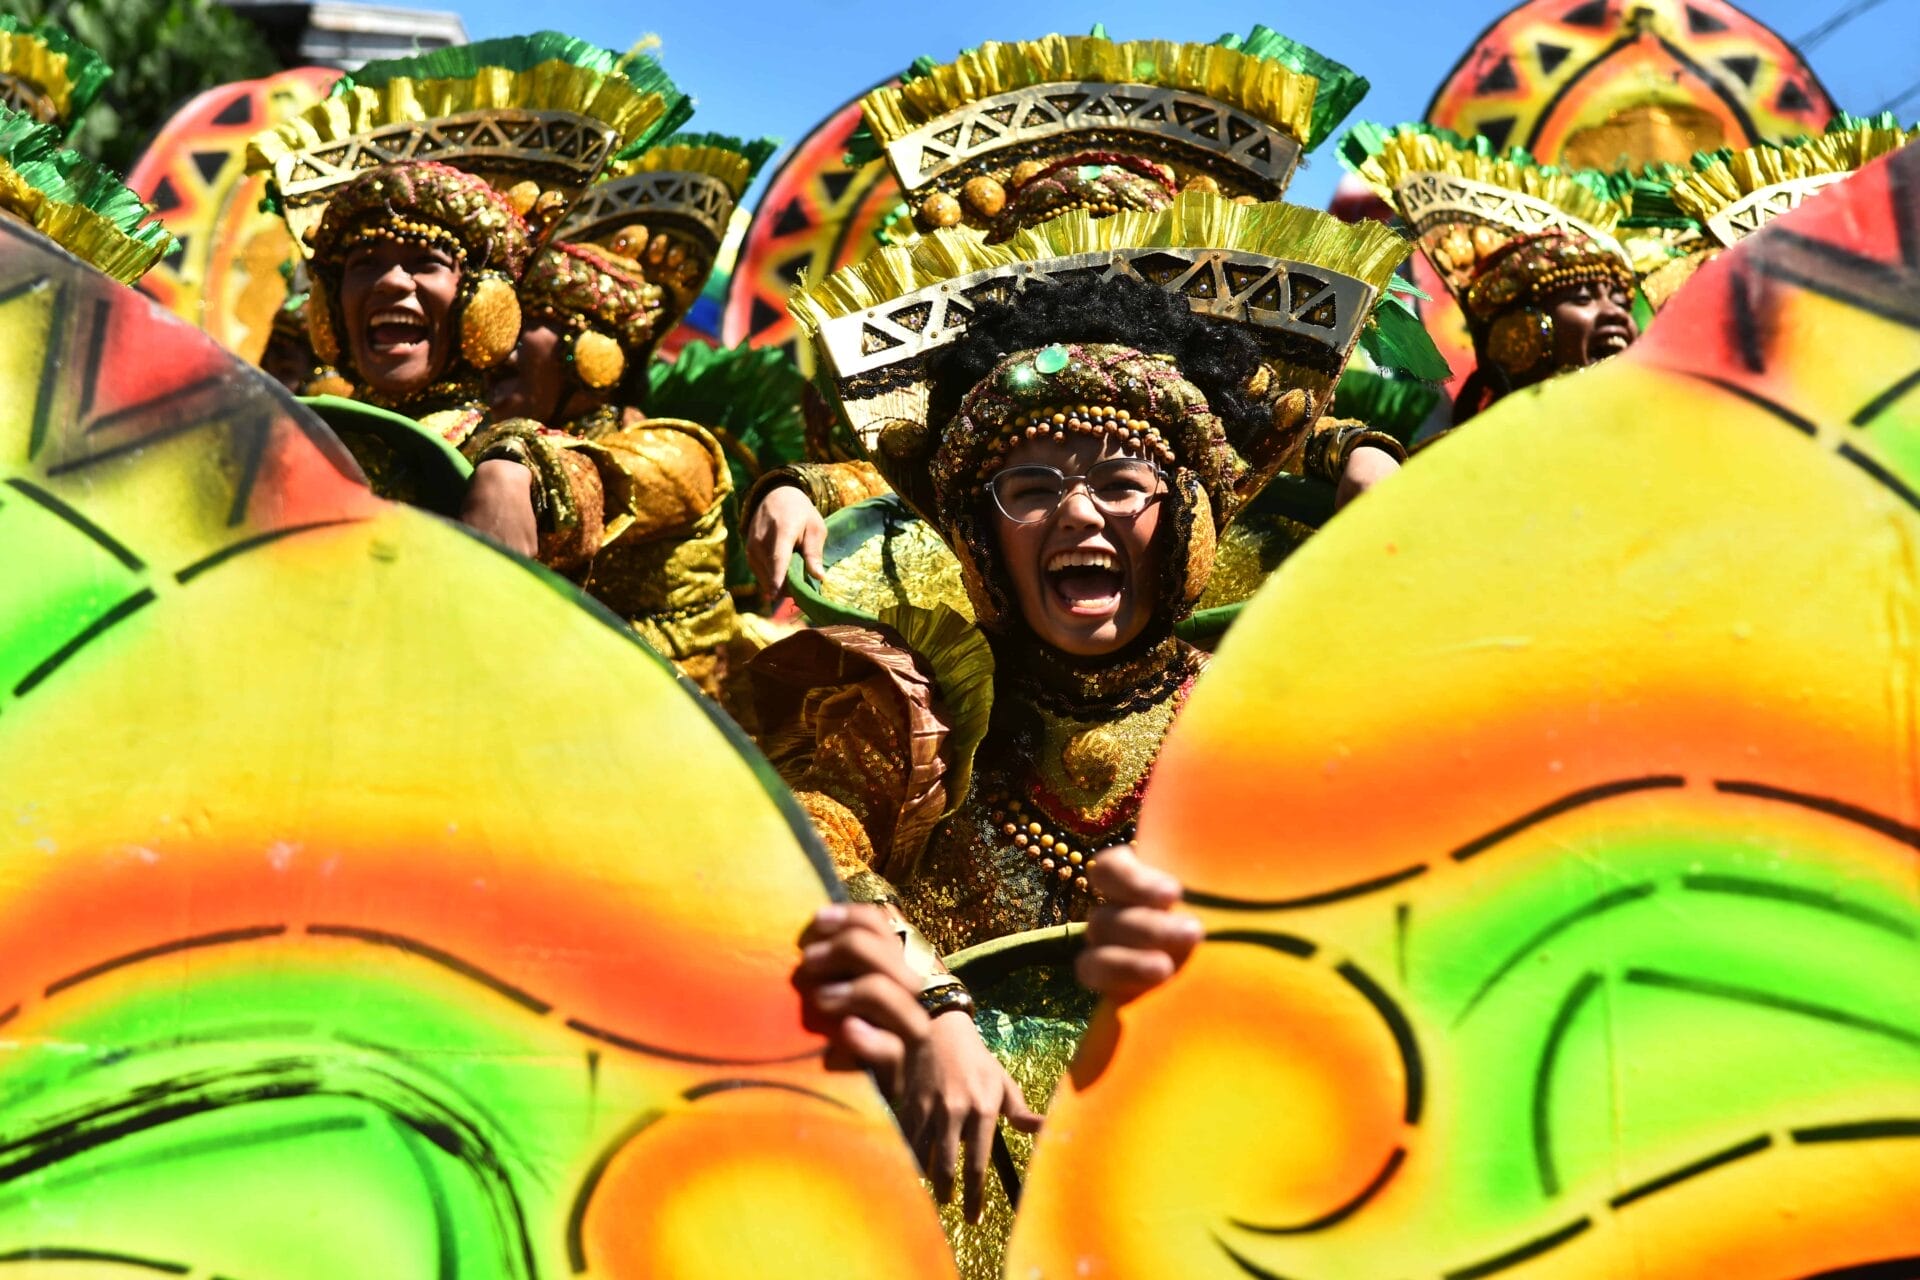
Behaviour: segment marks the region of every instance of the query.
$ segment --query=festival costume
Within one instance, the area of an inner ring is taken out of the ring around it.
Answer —
[[[976,623],[950,608],[892,608],[883,627],[829,626],[776,643],[746,669],[764,751],[797,793],[855,899],[894,904],[942,957],[1013,935],[1083,920],[1091,902],[1085,870],[1100,850],[1127,839],[1159,745],[1206,659],[1173,630],[1204,595],[1223,531],[1301,446],[1408,246],[1392,232],[1278,204],[1241,205],[1193,191],[1162,210],[1097,219],[1080,209],[994,245],[965,230],[936,231],[911,248],[894,246],[794,297],[793,312],[819,345],[850,423],[898,495],[948,543]],[[1158,611],[1143,636],[1113,655],[1076,660],[1044,645],[1025,626],[994,546],[986,484],[1014,442],[1042,431],[1118,435],[1158,461],[1169,475]],[[1257,336],[1264,362],[1250,390],[1264,408],[1257,431],[1230,430],[1168,358],[1116,345],[1067,342],[1009,354],[963,398],[949,421],[929,421],[929,355],[959,337],[972,316],[962,300],[1007,299],[1077,272],[1144,279]],[[1046,1097],[1091,1004],[1056,970],[983,1016],[982,1029],[1036,1102]],[[953,1228],[966,1274],[993,1274],[1007,1215],[1003,1203],[983,1229]],[[927,999],[945,1000],[946,979],[931,979]]]
[[[1167,208],[1182,191],[1209,193],[1243,203],[1280,199],[1303,153],[1319,143],[1364,95],[1368,83],[1349,69],[1261,25],[1247,35],[1204,45],[1154,41],[1115,42],[1100,34],[983,45],[944,65],[915,64],[898,85],[875,89],[861,101],[867,129],[855,148],[883,153],[907,199],[884,238],[900,239],[942,228],[963,228],[995,244],[1072,210],[1095,217]],[[779,483],[796,485],[825,517],[888,492],[882,474],[861,462],[815,462],[773,473],[748,497],[748,512]],[[1323,418],[1301,435],[1283,467],[1334,484],[1352,450],[1365,444],[1404,458],[1402,440],[1359,423]],[[1312,530],[1287,512],[1278,510],[1241,526],[1233,551],[1236,559],[1269,569]],[[795,595],[818,616],[830,616],[834,607],[797,577]]]
[[[63,131],[10,108],[0,108],[0,210],[29,225],[69,252],[122,284],[132,285],[172,248],[175,241],[158,221],[148,221],[154,211],[112,173],[61,145]]]
[[[1636,285],[1629,258],[1613,233],[1622,215],[1599,174],[1575,174],[1535,163],[1519,149],[1499,153],[1484,137],[1468,140],[1427,126],[1405,125],[1389,130],[1363,124],[1351,130],[1340,146],[1343,162],[1395,208],[1464,312],[1483,367],[1462,396],[1463,412],[1484,407],[1479,401],[1498,393],[1497,380],[1519,386],[1553,373],[1554,335],[1548,308],[1552,294],[1579,281],[1613,282],[1630,291]]]
[[[613,156],[645,145],[684,119],[691,107],[656,64],[644,58],[628,65],[598,46],[549,32],[440,50],[414,57],[371,63],[340,81],[328,99],[256,138],[249,157],[252,168],[271,170],[273,197],[310,264],[313,294],[309,318],[315,353],[329,366],[346,359],[338,297],[345,258],[354,245],[369,237],[432,243],[448,251],[461,268],[460,294],[452,312],[458,344],[435,383],[393,401],[363,392],[366,402],[416,420],[478,463],[498,440],[481,432],[488,420],[483,376],[511,353],[520,331],[520,311],[515,287],[533,254],[553,233],[581,193]],[[543,553],[564,557],[574,545],[591,541],[590,518],[554,488],[536,495]],[[406,476],[389,472],[395,452],[384,432],[348,430],[342,433],[380,492],[405,499]]]
[[[523,312],[564,332],[569,375],[605,402],[555,433],[497,427],[487,448],[533,467],[539,489],[583,514],[565,555],[545,559],[625,619],[709,693],[719,697],[730,662],[742,661],[760,646],[744,628],[727,581],[736,465],[760,471],[759,451],[727,430],[739,416],[708,398],[711,427],[647,396],[651,412],[641,412],[636,386],[658,341],[684,314],[705,283],[734,206],[775,144],[765,140],[749,144],[708,135],[681,135],[618,164],[565,223],[568,237],[540,254],[519,288]],[[710,377],[734,357],[693,359]],[[672,381],[684,400],[691,376]],[[748,359],[754,370],[765,373],[765,360]]]

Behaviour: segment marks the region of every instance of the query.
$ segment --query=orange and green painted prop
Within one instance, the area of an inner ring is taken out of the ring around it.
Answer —
[[[1875,1277],[1916,1274],[1920,1258],[1920,797],[1915,774],[1920,558],[1920,148],[1909,147],[1809,202],[1703,270],[1629,354],[1504,400],[1319,533],[1248,606],[1167,742],[1139,826],[1142,855],[1182,876],[1210,937],[1173,983],[1096,1021],[1051,1114],[1026,1186],[1007,1271],[1020,1277],[1375,1278]]]
[[[374,500],[333,438],[267,381],[196,332],[11,223],[0,226],[0,544],[0,762],[0,1255],[10,1276],[887,1277],[948,1274],[941,1234],[886,1109],[864,1076],[828,1070],[789,981],[798,928],[827,895],[825,863],[761,762],[656,659],[564,584],[423,513]]]

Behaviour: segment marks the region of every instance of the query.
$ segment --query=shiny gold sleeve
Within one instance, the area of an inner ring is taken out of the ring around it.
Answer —
[[[1338,484],[1353,451],[1362,447],[1377,448],[1403,463],[1408,455],[1404,446],[1392,436],[1358,421],[1323,416],[1308,428],[1300,451],[1299,473]]]
[[[582,442],[577,448],[596,465],[605,494],[605,522],[610,532],[618,527],[622,536],[635,542],[686,534],[723,499],[729,474],[711,444],[679,426],[642,424]]]
[[[564,433],[551,430],[529,419],[509,419],[477,430],[460,446],[463,454],[476,465],[494,459],[512,460],[528,467],[534,476],[532,495],[539,528],[539,560],[563,574],[584,564],[598,549],[603,538],[605,495],[598,468],[577,450],[578,441]]]
[[[763,475],[750,490],[743,508],[744,519],[749,520],[761,499],[774,488],[789,485],[801,489],[824,518],[863,500],[888,494],[891,489],[873,466],[864,460],[843,462],[795,463],[776,468]]]

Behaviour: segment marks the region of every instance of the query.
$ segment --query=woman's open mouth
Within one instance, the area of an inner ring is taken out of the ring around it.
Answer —
[[[1623,329],[1608,329],[1595,334],[1592,346],[1597,358],[1604,358],[1619,354],[1627,349],[1633,341],[1633,335]]]
[[[391,352],[425,343],[428,337],[429,330],[424,318],[416,313],[390,308],[373,314],[366,324],[371,345],[380,352]]]
[[[1044,576],[1056,602],[1069,614],[1086,617],[1098,617],[1110,615],[1118,610],[1126,580],[1116,556],[1110,551],[1095,549],[1075,549],[1055,552],[1048,557],[1044,567]]]

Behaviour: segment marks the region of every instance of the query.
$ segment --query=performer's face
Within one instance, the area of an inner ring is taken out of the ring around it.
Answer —
[[[993,511],[999,543],[1021,612],[1031,630],[1046,644],[1075,656],[1097,656],[1117,650],[1142,634],[1158,603],[1161,549],[1155,543],[1161,525],[1165,482],[1147,479],[1159,489],[1136,515],[1109,515],[1085,485],[1073,481],[1049,516],[1025,524],[1014,520],[997,504]],[[1074,436],[1059,444],[1050,440],[1025,441],[1008,454],[1002,473],[1024,466],[1051,467],[1068,476],[1083,476],[1100,461],[1139,457],[1111,439]],[[1109,506],[1119,491],[1103,485]]]
[[[519,342],[493,382],[490,393],[491,406],[499,417],[527,417],[545,424],[558,425],[570,388],[565,356],[566,333],[547,320],[533,320],[523,325]]]
[[[452,313],[460,283],[460,269],[450,254],[436,246],[372,239],[353,247],[346,260],[341,291],[341,309],[354,370],[370,388],[386,396],[403,396],[422,390],[445,372],[456,346]]]
[[[1577,281],[1554,294],[1547,303],[1554,328],[1554,367],[1556,371],[1585,367],[1625,350],[1638,336],[1629,294],[1623,286],[1614,282]]]

